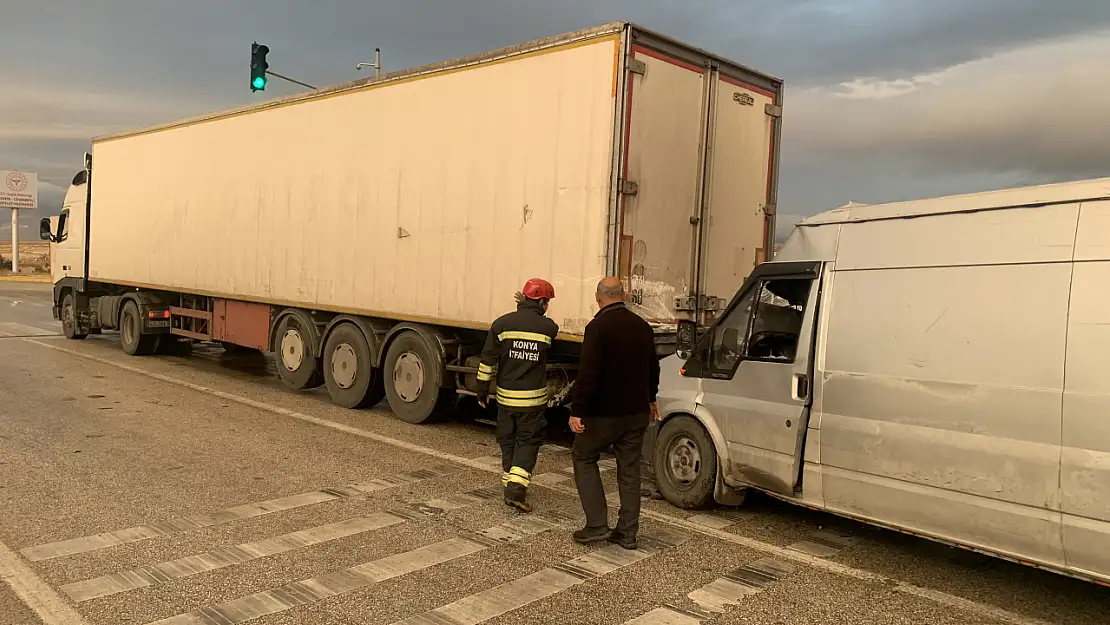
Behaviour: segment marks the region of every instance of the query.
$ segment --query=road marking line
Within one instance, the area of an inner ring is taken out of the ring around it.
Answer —
[[[588,581],[644,560],[667,548],[678,546],[689,540],[690,535],[662,530],[656,530],[642,534],[638,550],[627,550],[617,545],[612,545],[486,590],[476,593],[430,611],[398,621],[392,625],[477,625]]]
[[[0,542],[0,577],[12,590],[15,595],[26,605],[47,625],[88,625],[87,621],[28,566],[21,560],[19,556],[4,544]]]
[[[783,547],[694,523],[680,517],[649,510],[641,510],[642,517],[649,518],[786,560],[795,562],[848,578],[889,584],[893,590],[921,597],[949,607],[957,607],[972,613],[1016,625],[1052,625],[1046,621],[1021,615],[995,607],[934,590],[920,587],[876,573],[839,564]],[[213,389],[165,375],[33,339],[22,339],[26,342],[72,355],[238,403],[376,441],[381,443],[483,471],[500,473],[500,467],[492,468],[463,457],[332,421],[308,415],[230,393]],[[539,484],[558,492],[577,497],[576,489],[559,485]]]
[[[174,580],[243,564],[255,560],[400,524],[410,520],[425,518],[489,501],[501,496],[500,489],[487,487],[432,500],[422,503],[289,533],[274,537],[222,548],[169,561],[63,585],[60,589],[73,600],[79,603]]]
[[[732,571],[723,577],[688,594],[687,597],[701,609],[711,613],[723,613],[728,606],[737,604],[741,599],[761,592],[776,582],[789,575],[795,570],[794,565],[770,558],[766,558],[741,567]]]
[[[57,335],[60,333],[56,330],[48,330],[37,327],[16,322],[0,322],[0,337],[7,338],[15,338],[42,337]]]
[[[41,561],[104,549],[116,546],[194,530],[348,497],[358,496],[413,483],[453,473],[453,467],[444,466],[410,472],[337,488],[331,488],[259,502],[245,504],[211,513],[172,518],[165,521],[24,548],[19,552],[30,561]]]
[[[351,567],[219,604],[154,622],[147,625],[229,625],[244,622],[370,586],[381,582],[425,569],[483,551],[495,545],[514,543],[559,527],[567,522],[569,516],[550,513],[529,514],[467,536],[460,536]]]
[[[623,625],[700,625],[704,619],[704,615],[697,615],[678,610],[674,608],[665,606],[657,608],[638,617],[626,621]]]
[[[787,548],[818,557],[830,557],[849,547],[854,546],[863,540],[859,537],[831,530],[823,530],[813,534],[807,539],[788,545]]]
[[[731,509],[721,509],[706,513],[694,515],[686,519],[690,522],[705,526],[712,529],[716,529],[720,530],[731,526],[738,522],[755,517],[754,513]]]
[[[697,605],[696,609],[686,610],[678,606],[668,604],[625,622],[623,625],[695,625],[714,618],[724,613],[729,606],[738,605],[743,598],[760,593],[771,585],[792,573],[796,569],[793,565],[770,558],[766,558],[741,567],[689,593],[686,597]]]

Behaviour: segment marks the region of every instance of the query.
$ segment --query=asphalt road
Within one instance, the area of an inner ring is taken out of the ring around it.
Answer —
[[[492,428],[463,421],[415,427],[398,421],[384,407],[353,412],[332,406],[320,392],[294,393],[282,389],[265,357],[230,357],[217,347],[198,347],[190,356],[126,358],[113,334],[66,342],[50,316],[48,285],[0,283],[0,576],[0,625],[193,623],[432,624],[634,624],[755,623],[778,624],[1110,624],[1110,592],[1098,586],[880,530],[754,496],[741,508],[695,513],[645,501],[642,550],[630,553],[613,546],[580,547],[568,535],[582,520],[568,472],[570,460],[559,432],[541,455],[534,498],[538,514],[518,515],[500,503]]]

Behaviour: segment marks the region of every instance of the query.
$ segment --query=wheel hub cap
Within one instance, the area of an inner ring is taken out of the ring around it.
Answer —
[[[424,366],[421,360],[416,354],[409,352],[399,357],[394,367],[393,374],[394,389],[402,400],[409,403],[416,401],[421,395],[424,384]]]
[[[299,369],[303,361],[305,352],[303,339],[298,330],[294,329],[290,329],[286,331],[281,340],[281,361],[286,370],[293,372]]]
[[[337,346],[333,352],[331,358],[331,371],[333,379],[340,388],[347,389],[352,387],[358,374],[358,366],[357,357],[353,348],[351,345],[344,343]]]
[[[689,486],[695,481],[700,471],[701,463],[700,452],[695,441],[688,437],[683,436],[676,439],[672,444],[668,454],[668,462],[672,475],[680,485]]]

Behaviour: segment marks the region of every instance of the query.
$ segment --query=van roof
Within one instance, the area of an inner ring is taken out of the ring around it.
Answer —
[[[1031,186],[910,201],[870,205],[853,203],[817,214],[799,222],[798,226],[813,226],[840,223],[848,223],[917,217],[921,216],[1023,207],[1031,207],[1110,199],[1110,177],[1071,182]]]

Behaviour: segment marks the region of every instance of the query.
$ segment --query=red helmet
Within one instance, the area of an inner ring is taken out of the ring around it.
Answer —
[[[548,299],[554,299],[555,295],[554,287],[548,281],[537,278],[532,278],[527,281],[522,290],[523,295],[527,298],[535,300]]]

